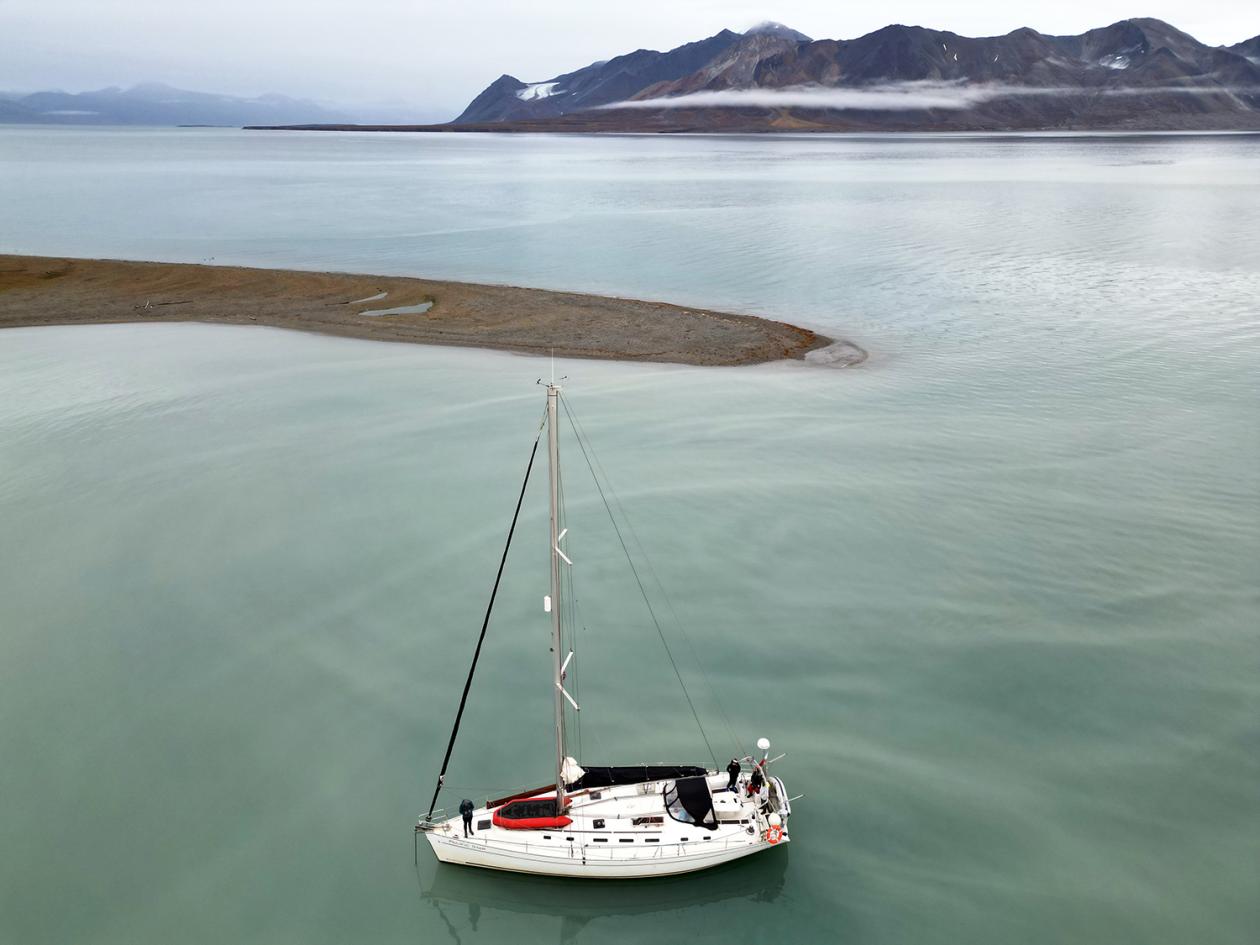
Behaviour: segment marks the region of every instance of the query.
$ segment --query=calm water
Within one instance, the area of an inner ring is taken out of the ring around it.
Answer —
[[[1260,139],[1243,137],[856,139],[408,137],[0,128],[0,251],[412,273],[662,298],[770,314],[857,340],[873,357],[847,372],[788,364],[730,371],[570,362],[559,370],[665,590],[741,739],[770,736],[797,802],[792,848],[689,880],[595,887],[489,875],[412,861],[410,823],[427,802],[541,403],[542,361],[493,353],[372,344],[256,329],[181,325],[16,330],[0,334],[0,938],[17,943],[840,941],[858,943],[1253,943],[1260,916]],[[707,759],[573,446],[566,483],[582,612],[582,756],[595,761]],[[544,490],[533,488],[453,767],[447,801],[546,780],[550,716],[546,674]],[[719,753],[734,749],[686,644],[675,646]]]

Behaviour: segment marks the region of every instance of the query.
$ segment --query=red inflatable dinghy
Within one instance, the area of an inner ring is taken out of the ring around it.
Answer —
[[[543,799],[526,799],[510,801],[494,811],[492,819],[494,825],[508,829],[558,829],[566,827],[572,823],[572,819],[567,816],[556,816],[556,802],[553,797]]]

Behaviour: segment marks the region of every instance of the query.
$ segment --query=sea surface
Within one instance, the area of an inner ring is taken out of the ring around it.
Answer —
[[[0,127],[0,251],[410,274],[654,298],[781,317],[863,345],[871,359],[850,370],[795,364],[720,370],[574,361],[553,366],[632,530],[627,538],[718,763],[765,735],[795,801],[791,845],[705,875],[636,884],[556,882],[438,866],[424,847],[413,864],[412,824],[428,803],[543,403],[544,358],[344,340],[265,329],[172,324],[23,329],[0,332],[0,940],[6,943],[709,942],[1254,944],[1260,924],[1260,138],[1243,136],[775,137],[440,136]],[[566,425],[565,492],[581,626],[577,659],[583,761],[711,761]],[[546,782],[551,728],[546,616],[546,491],[532,482],[442,803]]]

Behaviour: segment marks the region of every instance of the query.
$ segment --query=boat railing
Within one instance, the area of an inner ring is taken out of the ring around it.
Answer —
[[[637,845],[632,849],[624,847],[584,844],[583,851],[584,857],[589,860],[619,860],[642,859],[662,860],[685,856],[698,856],[718,852],[727,852],[732,849],[743,849],[751,845],[752,840],[741,837],[733,837],[720,840],[698,841],[652,844],[653,849],[649,852],[645,845]]]
[[[443,808],[438,808],[430,813],[419,817],[415,829],[415,833],[428,832],[436,829],[444,823],[446,819],[445,812]]]

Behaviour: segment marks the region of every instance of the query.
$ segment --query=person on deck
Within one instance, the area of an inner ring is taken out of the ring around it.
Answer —
[[[459,811],[462,816],[464,831],[464,837],[467,838],[472,835],[472,825],[474,806],[471,800],[467,799],[463,799],[459,806]]]
[[[759,794],[764,784],[764,776],[759,764],[754,767],[748,787],[748,793],[751,798]]]
[[[733,757],[726,769],[729,778],[727,791],[735,791],[737,781],[741,771],[740,762]]]

